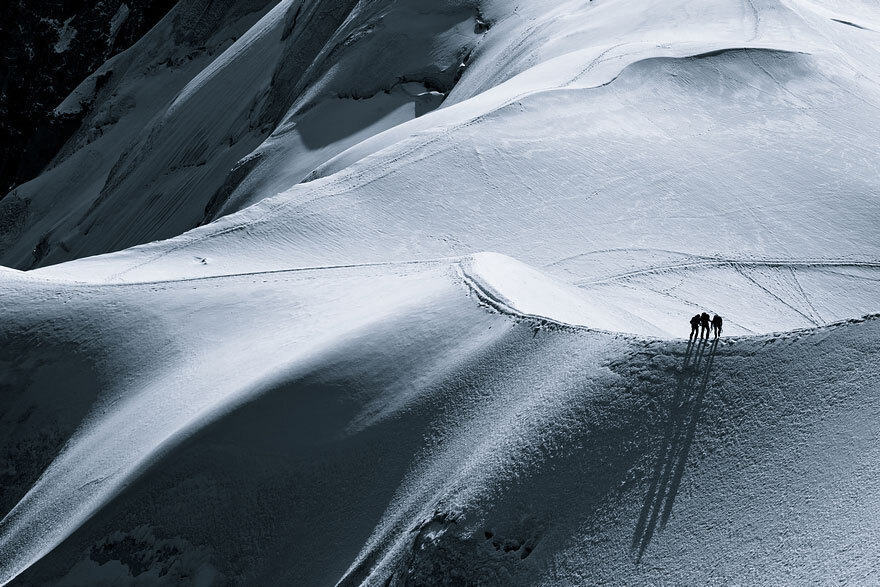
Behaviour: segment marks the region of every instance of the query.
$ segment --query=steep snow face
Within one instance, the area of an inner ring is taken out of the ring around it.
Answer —
[[[320,164],[356,142],[437,107],[457,79],[469,53],[482,36],[476,29],[478,11],[471,1],[367,3],[363,2],[256,1],[212,3],[207,15],[200,2],[184,2],[124,58],[104,65],[61,105],[60,112],[75,111],[82,100],[97,100],[95,111],[56,162],[54,169],[5,197],[3,207],[15,229],[4,241],[3,263],[23,268],[35,267],[179,234],[215,216],[230,198],[241,205],[291,187]],[[257,195],[245,195],[237,188],[247,178]],[[263,186],[262,160],[274,171]]]
[[[157,228],[151,215],[161,211],[162,199],[142,184],[113,204],[113,223],[107,215],[108,228],[93,233],[89,230],[101,202],[111,197],[110,179],[123,173],[123,162],[132,155],[138,140],[149,140],[152,125],[182,88],[240,36],[253,27],[270,4],[264,0],[207,2],[199,0],[179,2],[150,32],[131,48],[106,62],[76,88],[56,109],[58,116],[85,116],[81,127],[65,145],[42,175],[7,194],[0,202],[0,248],[4,265],[26,268],[36,266],[53,257],[68,258],[84,254],[82,242],[96,237],[102,243],[96,250],[103,251],[118,248],[130,238],[142,238],[145,224]],[[154,211],[134,221],[126,218],[126,212],[148,205]],[[182,146],[191,157],[183,163],[188,168],[201,162],[193,149]],[[170,163],[162,169],[153,168],[158,175],[171,172]],[[139,156],[146,173],[150,163]],[[246,153],[246,149],[231,160]]]

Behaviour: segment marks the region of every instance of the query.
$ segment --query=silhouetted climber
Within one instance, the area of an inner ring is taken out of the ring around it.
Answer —
[[[708,340],[709,336],[710,316],[704,311],[700,316],[701,333],[701,338]]]
[[[712,325],[716,339],[719,337],[722,330],[722,317],[716,313],[712,320]]]
[[[689,338],[689,340],[692,339],[696,340],[698,338],[699,334],[700,315],[696,314],[690,319],[691,331]]]

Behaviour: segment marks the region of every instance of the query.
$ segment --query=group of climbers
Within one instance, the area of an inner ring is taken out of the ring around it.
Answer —
[[[708,340],[709,336],[710,322],[710,317],[708,313],[703,312],[694,316],[690,319],[691,331],[689,338],[695,340],[700,339],[704,339]],[[722,319],[720,315],[716,314],[711,320],[711,325],[716,339],[719,337],[722,330]]]

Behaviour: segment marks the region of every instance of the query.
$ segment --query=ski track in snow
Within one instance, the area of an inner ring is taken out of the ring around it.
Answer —
[[[706,260],[675,264],[659,265],[643,269],[594,278],[576,283],[580,287],[614,281],[623,280],[633,277],[655,273],[707,267],[769,267],[790,268],[803,267],[807,268],[818,267],[855,267],[880,268],[880,261],[856,261],[841,259],[734,259],[706,259]]]
[[[676,273],[696,269],[716,267],[730,267],[783,306],[787,307],[816,327],[841,321],[841,319],[823,320],[797,278],[796,269],[829,268],[842,268],[849,267],[875,269],[880,268],[880,262],[839,259],[727,259],[706,258],[685,263],[666,264],[610,275],[605,275],[574,284],[585,289],[584,296],[589,295],[590,286],[614,283],[620,283],[624,285],[633,278],[660,273]],[[493,295],[478,284],[479,279],[468,275],[463,267],[466,262],[452,258],[360,263],[279,269],[191,277],[119,282],[115,280],[122,276],[118,274],[106,282],[82,282],[97,287],[124,287],[196,282],[202,281],[249,278],[265,276],[349,269],[391,268],[413,266],[438,266],[453,263],[471,288],[479,291],[478,296],[485,299],[497,309],[523,317],[544,320],[554,324],[577,328],[591,328],[588,324],[570,323],[553,317],[552,312],[547,315],[535,315],[517,310]],[[809,313],[805,313],[769,289],[754,277],[744,272],[748,268],[778,268],[787,269],[798,292],[809,309]],[[683,285],[685,277],[677,284],[666,290],[650,290],[663,295],[674,297],[670,291]],[[749,328],[737,324],[735,317],[729,317],[729,324],[740,326],[748,333]],[[694,305],[687,300],[680,299],[683,305]],[[606,329],[596,328],[600,332],[611,332]],[[866,315],[876,311],[869,308]],[[666,253],[683,254],[672,251]]]

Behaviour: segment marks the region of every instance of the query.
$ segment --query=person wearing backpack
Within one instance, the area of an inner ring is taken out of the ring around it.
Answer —
[[[708,313],[704,312],[700,314],[700,322],[701,330],[700,332],[701,338],[708,340],[709,336],[710,326],[710,318]]]
[[[720,336],[722,329],[722,325],[723,321],[721,315],[715,314],[711,322],[714,332],[716,340]]]
[[[699,337],[700,315],[696,314],[690,319],[691,331],[689,338],[689,340],[695,340]]]

